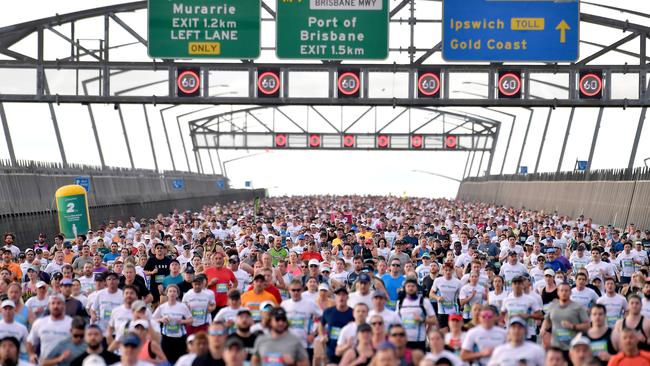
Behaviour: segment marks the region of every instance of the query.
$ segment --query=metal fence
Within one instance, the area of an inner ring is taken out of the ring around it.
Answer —
[[[620,169],[593,171],[589,175],[581,172],[546,173],[525,175],[493,176],[467,179],[461,183],[457,197],[464,200],[490,202],[518,208],[524,207],[549,212],[556,212],[574,217],[581,215],[592,217],[596,224],[610,224],[621,227],[634,222],[639,228],[650,228],[650,169],[644,167],[632,170]]]
[[[46,213],[54,210],[54,196],[57,189],[65,185],[74,184],[75,177],[89,177],[89,189],[88,198],[90,207],[105,207],[116,205],[216,196],[229,191],[228,179],[220,175],[208,175],[184,172],[166,171],[161,173],[151,170],[119,168],[102,168],[82,165],[70,165],[65,169],[61,164],[27,161],[21,161],[12,166],[8,161],[0,161],[0,216]]]

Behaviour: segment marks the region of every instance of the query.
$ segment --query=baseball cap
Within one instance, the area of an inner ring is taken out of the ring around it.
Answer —
[[[453,314],[449,315],[449,321],[455,320],[460,321],[462,321],[462,315],[458,314]]]
[[[509,256],[517,255],[516,251],[509,251],[508,253],[508,257]]]
[[[84,358],[84,359],[82,363],[82,366],[106,366],[106,362],[105,361],[101,356],[95,354],[91,354]]]
[[[265,278],[264,274],[260,273],[259,273],[254,276],[253,281],[255,281],[259,279],[264,280],[265,280]]]
[[[385,293],[383,291],[375,290],[372,297],[374,298],[378,297],[386,299],[387,298]]]
[[[132,311],[139,311],[145,308],[146,308],[146,304],[144,301],[140,300],[137,300],[133,302],[131,306]]]
[[[274,307],[270,312],[269,314],[271,318],[278,319],[282,319],[287,320],[287,314],[284,308],[280,307]]]
[[[140,339],[136,334],[132,333],[129,333],[122,337],[121,342],[123,345],[128,346],[139,347],[141,343]]]
[[[549,268],[548,268],[546,269],[545,269],[544,273],[545,277],[546,275],[555,276],[555,271],[553,269]]]
[[[424,252],[426,253],[422,254],[421,258],[423,259],[426,258],[430,258],[430,254],[428,252]]]
[[[342,292],[346,292],[344,293],[348,294],[348,291],[346,287],[344,286],[342,286],[334,290],[334,294],[338,294]]]
[[[310,261],[309,259],[308,265],[311,266],[313,265],[320,266],[320,262],[319,261],[315,259],[311,259]]]
[[[577,346],[584,345],[590,348],[591,344],[591,343],[590,339],[585,336],[581,333],[579,333],[571,340],[570,345],[570,347],[573,348]]]
[[[269,301],[264,301],[260,304],[259,309],[263,311],[269,311],[267,310],[269,307],[274,309],[275,305],[273,302]]]
[[[523,282],[524,278],[523,276],[517,275],[519,276],[515,276],[512,280],[513,284],[515,282]]]
[[[73,282],[71,279],[65,278],[66,279],[62,279],[60,284],[63,286],[72,286]]]
[[[514,324],[518,324],[523,327],[525,328],[527,327],[527,323],[526,322],[523,318],[519,317],[514,317],[509,320],[508,324],[511,326]]]
[[[362,283],[368,283],[371,281],[370,277],[367,273],[361,272],[358,277],[358,281]]]
[[[236,255],[231,255],[229,258],[229,262],[235,262],[239,263],[240,261],[239,257]]]
[[[195,334],[192,334],[188,336],[186,340],[186,343],[190,344],[194,341],[195,337]]]
[[[331,270],[330,266],[326,265],[321,265],[320,268],[320,272],[331,272]]]
[[[148,329],[149,327],[149,323],[147,320],[143,319],[139,319],[131,323],[129,329],[131,330],[135,330],[136,328],[136,326],[141,326],[145,329]]]
[[[318,287],[318,291],[328,291],[330,290],[329,286],[325,283],[320,283]]]
[[[35,286],[36,286],[36,288],[48,287],[47,286],[47,284],[43,281],[38,281]]]
[[[228,337],[225,343],[225,348],[228,349],[232,348],[233,347],[241,349],[244,349],[244,347],[243,343],[240,338],[236,337]]]
[[[8,306],[14,308],[16,307],[14,301],[7,299],[9,300],[5,300],[1,303],[0,308],[4,308]]]
[[[246,308],[243,307],[238,310],[237,315],[243,314],[245,313],[249,315],[252,315],[251,311],[247,308]]]
[[[193,274],[195,273],[195,271],[193,267],[189,266],[188,265],[184,272],[186,273]]]

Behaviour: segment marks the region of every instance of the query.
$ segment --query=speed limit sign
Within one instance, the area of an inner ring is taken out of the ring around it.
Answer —
[[[602,97],[603,83],[602,72],[596,71],[586,71],[580,72],[579,87],[579,94],[581,99],[599,99]]]
[[[359,72],[350,70],[350,71],[339,72],[339,76],[337,81],[337,85],[338,93],[339,97],[358,98],[360,95],[359,90],[360,92],[361,82]]]
[[[200,76],[200,69],[196,68],[179,68],[177,72],[177,78],[176,82],[177,86],[177,95],[180,97],[192,97],[200,95],[200,89],[201,83]]]
[[[418,72],[418,98],[437,98],[440,96],[441,80],[438,72],[430,71],[423,72]]]
[[[279,74],[279,70],[258,70],[258,77],[257,81],[258,97],[279,97],[279,92],[281,85],[281,80]]]
[[[508,71],[499,72],[498,84],[499,98],[521,98],[521,91],[522,83],[521,76],[518,72]]]

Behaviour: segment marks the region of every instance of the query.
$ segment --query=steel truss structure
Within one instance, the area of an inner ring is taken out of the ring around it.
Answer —
[[[416,16],[416,7],[437,2],[428,0],[398,0],[390,11],[390,26],[406,27],[409,39],[389,48],[389,60],[406,57],[403,62],[355,63],[328,61],[317,63],[257,62],[253,60],[190,63],[166,59],[146,61],[131,59],[117,59],[113,56],[122,48],[135,47],[142,53],[148,41],[135,24],[131,13],[143,14],[148,2],[139,1],[61,15],[0,28],[0,53],[11,59],[0,60],[0,114],[11,159],[16,161],[2,102],[44,102],[49,104],[63,165],[67,164],[53,103],[80,103],[87,106],[102,166],[105,166],[92,111],[92,103],[114,103],[125,130],[120,104],[168,105],[159,111],[164,121],[170,117],[162,112],[180,105],[191,104],[259,106],[189,121],[195,158],[199,167],[200,150],[278,148],[269,137],[281,132],[295,136],[286,148],[309,148],[304,137],[317,132],[323,139],[322,149],[344,149],[343,136],[353,130],[338,126],[320,112],[326,105],[342,108],[366,108],[371,115],[381,108],[393,107],[397,114],[423,110],[428,116],[405,120],[395,119],[404,129],[385,133],[397,142],[389,148],[414,150],[408,141],[409,137],[420,135],[424,137],[423,151],[443,149],[439,143],[447,134],[459,135],[459,151],[469,151],[465,173],[470,176],[477,152],[481,153],[478,174],[482,174],[483,153],[490,153],[487,172],[491,171],[502,122],[511,122],[501,173],[510,150],[513,129],[517,116],[501,112],[505,120],[498,120],[447,108],[452,107],[522,107],[531,112],[519,158],[520,163],[535,107],[547,107],[549,111],[535,169],[537,171],[552,110],[558,107],[572,107],[558,168],[560,169],[575,107],[600,107],[600,111],[590,151],[590,164],[594,153],[603,107],[641,107],[641,112],[629,164],[634,162],[647,107],[650,103],[647,75],[649,64],[646,49],[650,28],[641,22],[630,22],[582,12],[580,16],[582,25],[596,25],[611,32],[623,33],[622,38],[610,44],[602,44],[581,36],[581,45],[598,49],[572,64],[464,64],[430,63],[441,50],[441,41],[433,39],[425,47],[415,39],[422,26],[439,25],[441,18]],[[200,67],[202,78],[201,96],[192,98],[177,97],[175,84],[177,68]],[[523,78],[522,99],[499,99],[495,83],[499,70],[520,70]],[[279,98],[257,98],[255,83],[258,69],[278,68],[283,79]],[[355,67],[361,74],[361,98],[337,98],[336,77],[340,67]],[[605,80],[602,99],[579,99],[577,84],[579,73],[584,70],[601,71]],[[418,98],[416,82],[417,73],[423,70],[438,70],[443,78],[440,98]],[[621,76],[634,78],[635,92],[625,97],[614,96],[611,85]],[[245,87],[243,93],[223,92],[222,73],[237,73]],[[374,127],[354,132],[355,136],[374,136],[373,144],[355,144],[354,149],[376,149],[376,136],[385,132],[376,120]],[[3,75],[27,75],[20,91],[2,89]],[[478,76],[484,82],[482,93],[468,85],[475,82],[463,81],[461,87],[465,90],[452,90],[450,85],[468,75]],[[89,20],[103,25],[103,32],[89,41],[80,25]],[[613,64],[593,64],[601,57],[610,54],[623,55],[637,62]],[[263,23],[274,24],[276,14],[271,0],[262,0]],[[277,129],[267,115],[282,115],[292,121],[293,129]],[[581,1],[595,7],[649,19],[647,14]],[[308,127],[308,120],[319,114],[330,128],[315,131]],[[387,77],[395,79],[392,96],[377,92],[384,86],[376,80]],[[546,85],[559,92],[553,96],[535,95],[531,85]],[[294,87],[306,75],[320,75],[320,80],[306,89]],[[35,55],[20,51],[16,45],[27,39],[34,39]],[[132,41],[116,44],[110,37],[117,30],[128,35]],[[72,89],[62,87],[54,81],[71,76],[75,85]],[[286,106],[302,106],[303,117],[293,117]],[[48,48],[53,38],[67,47],[53,51]],[[132,168],[133,160],[126,132],[125,140]],[[547,75],[566,80],[561,83],[547,81]],[[638,51],[630,51],[628,46],[638,42]],[[275,48],[262,46],[262,56]],[[268,112],[264,118],[255,113],[262,110]],[[164,129],[170,154],[169,135]],[[314,88],[321,93],[317,96],[312,96]],[[432,125],[437,127],[425,133]]]

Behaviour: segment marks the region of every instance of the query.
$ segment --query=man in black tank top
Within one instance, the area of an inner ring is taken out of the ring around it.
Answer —
[[[642,340],[639,344],[639,349],[647,351],[650,350],[650,345],[648,342],[650,334],[650,319],[646,318],[641,315],[641,311],[642,305],[640,296],[633,294],[628,296],[628,314],[624,318],[617,320],[612,333],[612,340],[615,346],[620,350],[620,338],[622,330],[626,328],[634,329],[639,335]]]

